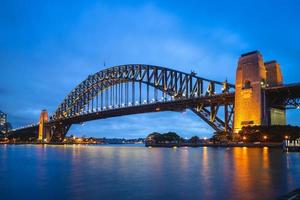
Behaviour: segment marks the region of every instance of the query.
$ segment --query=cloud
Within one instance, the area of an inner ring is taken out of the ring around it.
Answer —
[[[137,6],[120,6],[101,3],[85,7],[74,17],[66,19],[66,15],[54,23],[52,19],[59,19],[59,15],[50,19],[45,15],[41,15],[38,26],[34,27],[34,22],[30,34],[22,36],[18,41],[30,38],[30,45],[25,42],[25,47],[21,48],[0,51],[2,60],[0,62],[5,64],[5,72],[9,75],[0,81],[13,93],[5,99],[0,99],[0,104],[5,106],[5,111],[9,113],[12,123],[17,125],[31,123],[38,120],[41,109],[47,108],[51,114],[68,93],[89,75],[104,69],[103,62],[110,66],[131,63],[143,63],[171,67],[185,72],[196,71],[198,75],[207,78],[222,81],[228,78],[233,81],[238,50],[248,47],[240,35],[223,27],[204,26],[199,30],[190,25],[188,32],[194,32],[196,36],[189,36],[181,23],[183,17],[171,13],[159,8],[153,4],[141,4]],[[167,113],[135,115],[95,121],[88,123],[84,126],[73,126],[71,132],[82,134],[87,133],[100,136],[117,136],[131,137],[144,136],[153,131],[176,131],[183,136],[211,134],[213,131],[197,117],[189,112],[185,114],[165,112]],[[37,39],[32,37],[33,32]],[[27,20],[22,20],[24,24]]]

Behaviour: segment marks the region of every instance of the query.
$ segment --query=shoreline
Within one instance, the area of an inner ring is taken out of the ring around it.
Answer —
[[[218,148],[219,147],[223,148],[238,147],[249,147],[262,148],[266,147],[273,148],[283,148],[283,147],[282,143],[262,143],[258,144],[250,143],[245,143],[241,144],[146,144],[145,147],[162,148],[168,148],[179,147],[177,148],[184,147],[194,147],[192,148],[201,147],[214,147]]]
[[[93,143],[29,143],[22,142],[18,143],[0,143],[0,145],[126,145],[139,144],[141,143],[122,143],[118,144],[118,143],[113,144]]]
[[[262,143],[258,144],[250,143],[244,143],[242,144],[145,144],[145,147],[148,148],[182,148],[189,147],[193,148],[202,147],[206,147],[225,148],[241,147],[258,148],[262,148],[266,147],[271,148],[283,148],[283,144],[281,143]],[[0,145],[104,145],[131,145],[136,143],[120,144],[111,144],[91,143],[29,143],[21,142],[19,143],[0,143]]]

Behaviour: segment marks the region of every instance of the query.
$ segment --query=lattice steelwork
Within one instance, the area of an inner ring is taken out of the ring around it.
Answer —
[[[268,88],[266,90],[266,94],[267,98],[268,106],[281,109],[300,109],[300,83],[296,83],[298,84],[292,84],[282,85],[274,87]]]
[[[300,98],[281,98],[281,102],[280,103],[276,102],[278,103],[272,103],[273,107],[276,107],[282,109],[300,109]]]
[[[75,88],[64,100],[60,105],[52,117],[51,121],[60,121],[71,118],[99,112],[123,108],[148,105],[160,102],[170,102],[189,99],[214,96],[218,94],[222,94],[227,93],[234,89],[234,85],[210,80],[198,77],[195,73],[185,73],[162,67],[146,65],[133,64],[135,65],[124,65],[109,68],[90,76]],[[203,105],[199,105],[189,108],[198,115],[217,131],[231,131],[231,123],[233,107],[229,105],[224,105],[225,117],[224,121],[217,116],[220,105],[213,104],[208,107]]]
[[[65,136],[72,124],[76,124],[92,120],[141,113],[163,111],[181,111],[185,109],[190,109],[208,124],[217,132],[223,131],[232,133],[233,122],[234,98],[235,98],[234,85],[223,82],[214,81],[199,77],[194,73],[185,73],[163,67],[135,64],[118,66],[107,69],[90,76],[75,88],[64,100],[59,106],[55,113],[45,125],[45,131],[46,139],[53,141],[61,141]],[[265,88],[264,93],[266,96],[266,103],[268,107],[284,109],[300,109],[300,83]],[[29,126],[11,130],[8,134],[12,137],[19,137],[25,135],[33,136],[38,129],[39,124],[34,124]]]

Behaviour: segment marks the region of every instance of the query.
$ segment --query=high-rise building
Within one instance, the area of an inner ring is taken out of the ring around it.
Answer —
[[[1,111],[0,112],[0,126],[4,126],[7,122],[7,114]]]
[[[7,114],[1,111],[0,112],[0,135],[1,133],[4,134],[7,132],[8,127],[7,118]]]

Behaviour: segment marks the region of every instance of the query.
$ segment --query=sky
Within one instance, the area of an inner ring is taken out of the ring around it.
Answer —
[[[148,1],[138,0],[117,1],[117,0],[90,1],[32,0],[1,0],[0,16],[0,109],[8,114],[8,118],[14,127],[24,125],[38,121],[41,109],[47,109],[52,114],[67,94],[89,75],[102,70],[110,66],[133,63],[149,64],[161,66],[165,66],[186,72],[195,71],[198,76],[220,81],[227,79],[230,83],[234,83],[238,57],[243,53],[259,49],[266,61],[276,59],[281,65],[285,83],[300,82],[298,72],[300,64],[300,2],[296,0],[248,1],[187,0],[183,1],[167,0]],[[175,131],[183,137],[189,137],[195,135],[202,137],[210,137],[214,131],[198,117],[189,111],[184,112],[168,112],[141,114],[94,121],[72,127],[68,134],[102,137],[120,137],[129,138],[144,137],[154,131],[162,132]],[[288,111],[288,123],[300,126],[299,114],[300,110]]]

